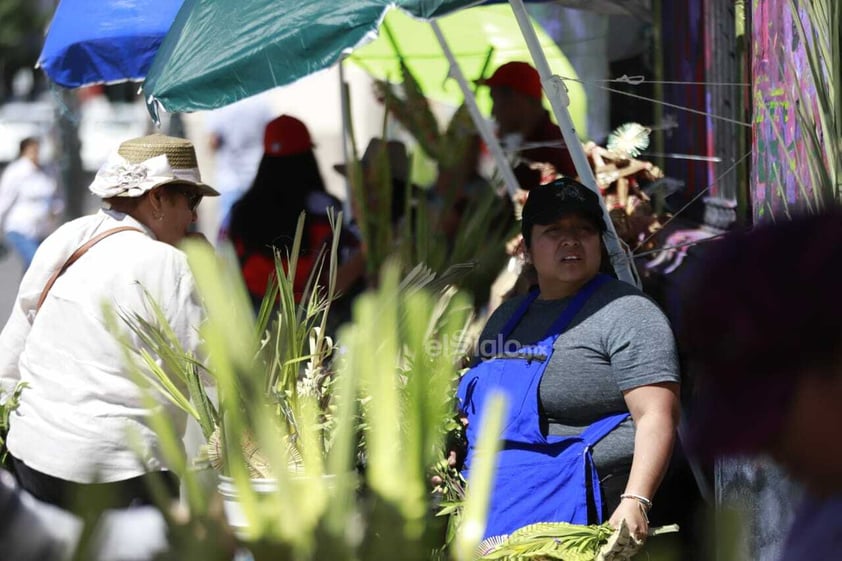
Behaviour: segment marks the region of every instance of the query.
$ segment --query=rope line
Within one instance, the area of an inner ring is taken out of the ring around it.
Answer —
[[[598,80],[582,80],[573,78],[561,77],[563,80],[580,81],[583,83],[625,83],[636,86],[645,83],[651,84],[674,85],[694,85],[717,86],[728,86],[751,87],[751,83],[729,82],[714,82],[682,81],[650,80],[642,75],[634,75],[630,76],[625,74],[619,78]]]
[[[599,88],[614,93],[662,105],[668,107],[692,113],[727,122],[749,128],[753,127],[751,123],[741,121],[695,109],[635,94],[596,84],[593,84]],[[562,77],[562,80],[567,80],[584,84],[583,80]]]
[[[736,161],[717,177],[715,181],[706,187],[696,195],[687,203],[674,214],[662,225],[661,229],[665,228],[666,226],[683,212],[703,195],[709,191],[712,187],[718,183],[728,174],[732,171],[753,153],[749,151]],[[634,248],[633,252],[637,250],[648,242],[660,232],[660,230],[653,233],[642,241]]]
[[[591,85],[609,92],[614,93],[683,111],[749,128],[753,127],[751,123],[742,121],[687,107],[613,88],[601,85],[605,83],[626,83],[632,85],[638,85],[646,81],[643,76],[624,76],[616,79],[598,80],[584,80],[562,76],[558,76],[564,81],[576,82],[585,85]],[[691,82],[669,81],[647,81],[654,84],[693,85],[734,86],[748,86],[751,84],[720,82]],[[376,60],[380,59],[393,60],[395,55],[389,55],[357,57],[352,53],[349,57],[353,59],[371,75],[375,75],[371,67],[365,64],[366,59]],[[417,59],[439,59],[440,55],[412,55],[408,58]],[[391,78],[385,79],[392,82]]]

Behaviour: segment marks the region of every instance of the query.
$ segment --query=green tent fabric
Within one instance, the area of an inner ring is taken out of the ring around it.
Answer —
[[[373,40],[389,8],[394,6],[417,18],[438,17],[482,2],[463,0],[186,0],[161,46],[143,85],[144,94],[153,117],[157,117],[157,103],[170,112],[183,112],[217,108],[274,87],[291,83],[298,79],[335,64],[343,54]],[[585,130],[583,105],[571,108],[581,131]],[[575,75],[570,66],[554,66],[566,75]],[[584,93],[570,96],[584,104]],[[530,60],[525,49],[523,55],[509,57]],[[510,17],[512,29],[517,29],[514,19]],[[410,38],[398,36],[399,42]]]
[[[143,90],[148,102],[155,98],[167,111],[178,112],[217,108],[276,86],[287,84],[336,63],[343,52],[360,44],[367,35],[375,33],[388,7],[395,5],[417,17],[430,18],[477,3],[463,0],[186,0],[158,51],[144,83]]]

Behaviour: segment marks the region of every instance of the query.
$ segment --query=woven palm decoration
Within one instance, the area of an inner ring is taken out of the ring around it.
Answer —
[[[621,156],[632,158],[636,157],[649,146],[650,138],[649,140],[650,129],[639,124],[633,122],[623,124],[616,129],[608,136],[607,143],[607,149]]]
[[[248,468],[250,478],[268,478],[272,477],[269,460],[261,450],[252,435],[246,433],[241,441],[242,454]],[[220,428],[218,426],[209,439],[207,446],[207,457],[212,467],[216,470],[222,472],[224,468],[224,460],[225,454],[223,441]],[[289,458],[288,467],[289,471],[300,471],[303,465],[303,458],[295,446],[285,439]]]

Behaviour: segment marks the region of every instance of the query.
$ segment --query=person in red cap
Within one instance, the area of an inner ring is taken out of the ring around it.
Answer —
[[[577,177],[577,172],[558,126],[551,121],[549,113],[543,106],[540,77],[536,69],[526,62],[514,61],[502,65],[488,78],[479,80],[477,84],[489,86],[492,100],[492,114],[498,126],[498,135],[507,147],[539,144],[531,148],[527,147],[518,151],[519,161],[514,167],[514,173],[522,189],[528,190],[554,179],[556,173],[573,178]]]
[[[842,549],[842,448],[839,444],[839,431],[842,426],[842,299],[839,295],[840,262],[842,258],[842,207],[832,205],[819,214],[762,226],[748,232],[731,234],[712,248],[686,301],[680,335],[694,387],[690,419],[690,446],[705,461],[723,456],[768,454],[805,488],[805,502],[797,511],[780,559],[838,560]]]
[[[282,115],[266,125],[264,136],[264,153],[254,180],[248,191],[234,204],[228,229],[220,234],[232,242],[239,260],[244,280],[253,302],[257,308],[264,297],[269,280],[275,273],[275,250],[279,250],[283,256],[292,248],[299,216],[304,210],[307,214],[294,282],[294,289],[297,301],[301,298],[321,248],[331,240],[333,232],[328,217],[329,210],[338,213],[342,208],[341,202],[326,191],[314,152],[310,133],[303,122],[289,115]],[[355,243],[347,234],[342,247]]]

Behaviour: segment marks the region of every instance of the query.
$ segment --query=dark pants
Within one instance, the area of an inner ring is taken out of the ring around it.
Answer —
[[[103,510],[109,508],[123,508],[154,504],[154,489],[158,487],[166,498],[177,498],[179,491],[179,479],[172,473],[167,471],[151,472],[141,476],[117,482],[86,484],[63,480],[40,472],[29,467],[24,462],[10,456],[19,485],[37,499],[74,512],[82,510]]]

